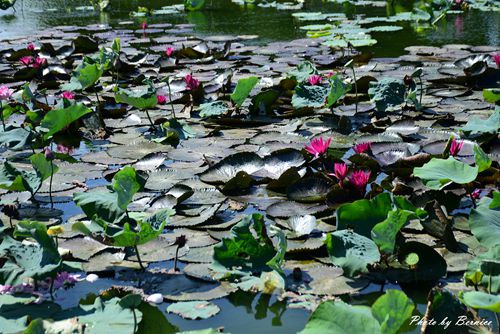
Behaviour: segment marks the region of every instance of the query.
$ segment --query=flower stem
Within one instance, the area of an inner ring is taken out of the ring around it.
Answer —
[[[142,271],[145,271],[145,267],[144,267],[140,257],[140,255],[137,245],[134,245],[134,247],[138,261]]]
[[[354,66],[354,63],[351,68],[353,73],[354,82],[355,90],[355,96],[356,100],[355,107],[355,113],[359,112],[358,111],[358,90],[356,78]]]
[[[167,78],[167,83],[169,98],[169,103],[171,107],[172,113],[174,118],[176,118],[175,111],[173,105],[172,97],[171,93],[171,89],[170,84],[168,79]]]
[[[420,107],[422,103],[423,91],[423,82],[421,77],[419,77],[420,89],[420,96],[419,101]]]
[[[147,116],[152,128],[154,129],[155,132],[156,130],[156,128],[151,118],[148,110],[146,109],[145,111]]]
[[[5,131],[5,124],[3,114],[3,104],[0,99],[0,118],[2,123],[3,131]]]
[[[54,170],[53,166],[53,162],[51,159],[50,163],[51,171],[49,185],[49,194],[51,206],[51,208],[52,210],[54,205],[53,205],[52,188],[53,176]]]
[[[174,270],[175,272],[179,271],[177,267],[178,257],[179,247],[180,249],[179,244],[176,249],[175,257],[174,262]]]

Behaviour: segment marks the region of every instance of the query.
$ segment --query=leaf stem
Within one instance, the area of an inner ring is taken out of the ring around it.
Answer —
[[[140,257],[140,255],[137,245],[134,245],[134,247],[138,261],[142,271],[145,271],[145,267],[144,267]]]
[[[178,256],[179,248],[180,248],[178,244],[176,250],[175,254],[174,265],[174,270],[175,272],[179,271],[177,267],[178,260]]]

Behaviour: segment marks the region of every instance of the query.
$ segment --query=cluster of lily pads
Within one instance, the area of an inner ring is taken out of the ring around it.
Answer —
[[[499,290],[500,222],[498,180],[500,111],[498,86],[500,60],[496,48],[463,46],[408,48],[409,54],[381,63],[353,50],[350,54],[334,53],[330,47],[310,39],[248,47],[241,38],[215,36],[204,41],[180,35],[163,36],[165,26],[150,24],[131,31],[109,31],[57,40],[42,39],[20,48],[5,42],[0,45],[3,66],[0,71],[2,111],[0,184],[2,211],[0,254],[0,322],[4,333],[60,332],[99,333],[106,331],[144,333],[160,323],[167,332],[176,332],[161,310],[191,319],[208,318],[221,311],[212,301],[241,291],[279,295],[289,306],[314,311],[301,333],[324,332],[397,333],[409,328],[412,315],[440,321],[446,318],[461,318],[468,326],[455,323],[453,330],[493,332],[497,326],[490,315],[500,313]],[[95,284],[96,276],[113,278],[98,294],[82,295],[78,304],[62,308],[57,298],[67,289],[77,295],[74,285]],[[348,305],[348,299],[374,283],[384,291],[371,305]],[[426,287],[429,292],[425,317],[416,307],[410,289]],[[389,284],[398,289],[383,289]]]

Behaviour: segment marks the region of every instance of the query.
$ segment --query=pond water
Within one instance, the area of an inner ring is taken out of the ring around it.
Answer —
[[[271,41],[290,40],[306,36],[304,31],[300,30],[298,22],[292,16],[292,11],[279,10],[254,6],[240,6],[229,0],[214,0],[207,10],[196,12],[153,16],[147,19],[149,23],[185,23],[194,24],[196,33],[202,35],[258,35],[257,44]],[[107,12],[98,13],[91,10],[78,8],[90,4],[85,1],[47,0],[43,1],[31,0],[18,0],[15,14],[12,9],[0,12],[0,38],[28,35],[39,30],[58,26],[98,24],[108,24],[114,27],[122,22],[131,20],[129,14],[139,6],[156,9],[169,5],[182,3],[182,1],[168,1],[148,0],[140,1],[112,0]],[[500,15],[492,11],[488,12],[475,10],[470,10],[465,13],[449,15],[438,22],[433,29],[425,29],[416,25],[405,24],[402,31],[373,33],[373,36],[379,43],[369,49],[379,57],[394,57],[404,53],[404,48],[411,45],[439,45],[448,44],[499,45]],[[301,12],[345,13],[349,19],[359,16],[386,16],[402,10],[411,10],[414,1],[395,1],[385,7],[357,6],[347,3],[342,5],[318,0],[307,1]]]
[[[162,1],[152,0],[138,1],[112,0],[108,12],[98,13],[87,8],[78,8],[90,4],[84,1],[50,0],[39,1],[31,0],[18,0],[15,7],[16,11],[10,10],[0,12],[0,40],[33,34],[39,31],[59,26],[85,26],[91,24],[105,24],[114,27],[132,27],[137,30],[143,18],[134,18],[129,15],[140,6],[156,9],[173,4],[179,4],[183,1]],[[148,23],[193,24],[195,36],[234,35],[259,35],[245,43],[250,44],[292,40],[305,37],[306,31],[299,29],[300,23],[292,16],[292,12],[254,6],[240,6],[228,0],[214,0],[205,11],[147,17]],[[199,321],[187,320],[166,312],[167,302],[158,306],[170,324],[171,331],[223,327],[226,333],[295,333],[303,329],[311,313],[301,308],[288,308],[286,301],[278,300],[275,295],[257,294],[239,291],[213,301],[222,311],[210,319]],[[376,57],[396,57],[404,54],[406,47],[416,45],[440,46],[447,44],[464,44],[497,46],[500,42],[500,17],[498,13],[473,10],[460,14],[450,14],[441,20],[431,29],[424,29],[414,23],[397,23],[403,26],[403,30],[392,32],[375,32],[371,35],[378,40],[377,44],[363,50],[373,52]],[[349,19],[364,16],[386,16],[401,8],[412,9],[413,1],[393,2],[385,7],[342,5],[318,0],[308,1],[303,12],[345,13]],[[113,284],[124,283],[109,279],[102,279],[93,285],[86,282],[80,283],[74,288],[60,294],[61,304],[66,307],[74,306],[78,299],[90,291],[109,288]],[[400,285],[381,285],[371,284],[359,294],[341,297],[351,304],[371,305],[386,289],[401,289]],[[426,310],[426,300],[429,289],[419,286],[417,290],[404,292],[415,302],[416,308],[415,314],[424,314]],[[83,212],[73,201],[67,202],[56,202],[55,207],[63,212],[62,221],[66,220]],[[73,156],[78,159],[90,152],[98,151],[109,142],[93,143],[83,143]],[[103,176],[86,182],[86,186],[91,189],[105,186],[110,184]],[[151,268],[169,269],[173,267],[172,261],[154,263]],[[403,328],[402,333],[420,333],[420,327]],[[460,281],[459,276],[446,278],[447,283]],[[381,173],[376,181],[380,184],[387,174]],[[241,213],[255,213],[253,206]],[[493,321],[492,314],[480,314]],[[111,170],[120,165],[109,165]]]

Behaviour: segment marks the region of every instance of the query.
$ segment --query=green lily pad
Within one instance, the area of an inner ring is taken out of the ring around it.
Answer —
[[[483,246],[490,248],[497,245],[500,245],[500,212],[499,208],[491,209],[489,208],[490,204],[493,200],[485,196],[479,203],[478,207],[471,210],[469,221],[469,225],[473,234]]]
[[[472,167],[450,156],[448,159],[442,159],[434,158],[432,159],[421,167],[415,167],[413,172],[414,176],[421,178],[426,186],[432,189],[438,190],[443,188],[452,182],[460,184],[465,184],[474,181],[478,174],[478,167],[476,166]]]
[[[216,305],[210,302],[206,301],[193,301],[189,302],[178,302],[171,305],[167,307],[167,313],[174,313],[186,319],[207,319],[215,315],[220,312],[220,308]]]

